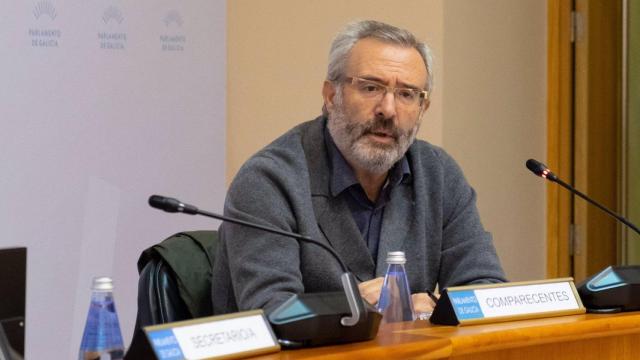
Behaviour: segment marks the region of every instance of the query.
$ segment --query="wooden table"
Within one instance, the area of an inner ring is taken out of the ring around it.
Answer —
[[[460,327],[432,325],[427,321],[421,321],[381,325],[378,335],[373,341],[342,345],[296,350],[287,350],[254,358],[256,359],[438,359],[442,358],[465,359],[534,359],[538,360],[573,359],[595,359],[599,360],[618,359],[640,359],[640,312],[604,315],[588,314]]]

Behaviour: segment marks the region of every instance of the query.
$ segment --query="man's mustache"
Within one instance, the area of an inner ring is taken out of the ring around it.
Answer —
[[[402,131],[398,127],[394,125],[393,120],[389,119],[379,118],[375,118],[363,125],[361,132],[360,137],[371,134],[379,133],[383,133],[393,138],[397,141],[402,135]]]

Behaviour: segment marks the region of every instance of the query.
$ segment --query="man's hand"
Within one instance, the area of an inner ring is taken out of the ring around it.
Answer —
[[[436,303],[431,299],[427,293],[418,293],[412,294],[412,298],[414,309],[415,314],[423,313],[432,313]]]
[[[358,285],[358,287],[362,297],[368,302],[373,305],[376,305],[379,299],[384,279],[383,277],[379,277],[374,279],[363,282]]]
[[[362,297],[368,302],[373,305],[376,305],[379,299],[384,279],[382,276],[374,279],[360,283],[358,286]],[[429,296],[427,293],[417,293],[412,295],[412,300],[414,308],[414,312],[417,314],[422,313],[431,313],[436,305],[434,301]]]

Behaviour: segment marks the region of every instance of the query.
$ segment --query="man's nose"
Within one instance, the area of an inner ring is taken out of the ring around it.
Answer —
[[[396,112],[396,104],[394,94],[392,91],[386,91],[381,100],[379,101],[375,110],[376,111],[376,115],[385,118],[395,118]]]

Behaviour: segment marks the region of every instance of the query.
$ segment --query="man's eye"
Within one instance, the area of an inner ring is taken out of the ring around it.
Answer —
[[[412,99],[416,97],[415,92],[410,89],[398,89],[398,92],[399,96],[408,99]]]
[[[381,87],[377,85],[373,84],[363,84],[361,88],[363,91],[368,92],[376,92],[380,91]]]

